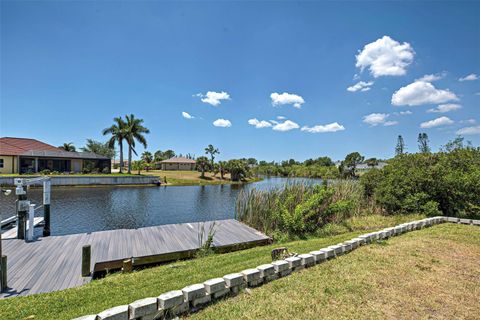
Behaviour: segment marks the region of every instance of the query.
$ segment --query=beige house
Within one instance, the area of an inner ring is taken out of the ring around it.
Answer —
[[[33,139],[22,138],[2,137],[0,140],[0,174],[23,174],[27,173],[31,174],[40,172],[44,170],[63,172],[82,172],[86,168],[100,172],[110,171],[110,159],[104,156],[91,153],[81,152],[69,152],[37,140]]]
[[[165,160],[160,162],[160,169],[163,170],[178,170],[191,171],[195,170],[196,162],[195,160],[186,158],[184,157],[173,157],[173,158]]]

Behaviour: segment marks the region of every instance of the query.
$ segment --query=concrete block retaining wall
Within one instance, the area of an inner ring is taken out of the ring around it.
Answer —
[[[56,186],[71,186],[94,185],[140,185],[157,184],[159,181],[159,177],[153,176],[83,176],[70,176],[67,175],[63,176],[54,176],[50,177],[51,185]],[[0,186],[14,186],[14,178],[32,178],[34,177],[19,176],[15,177],[0,177]]]
[[[434,217],[402,224],[392,228],[388,228],[375,232],[362,235],[348,241],[312,252],[261,265],[255,268],[247,269],[240,272],[226,275],[222,278],[216,278],[208,280],[203,283],[193,284],[182,289],[168,292],[156,297],[150,297],[135,301],[127,305],[118,306],[104,311],[96,315],[90,315],[77,318],[73,320],[139,320],[170,319],[187,312],[193,312],[215,300],[235,295],[247,287],[255,287],[267,282],[289,275],[294,271],[303,269],[347,253],[376,240],[383,240],[410,231],[417,230],[437,224],[447,222],[480,226],[480,220],[462,219],[447,217]]]

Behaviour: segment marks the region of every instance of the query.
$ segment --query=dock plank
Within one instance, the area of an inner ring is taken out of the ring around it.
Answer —
[[[209,226],[215,222],[215,233],[213,246],[228,250],[230,245],[232,250],[242,247],[266,244],[271,240],[266,236],[236,220],[230,219],[226,220],[165,225],[135,229],[123,229],[59,236],[41,237],[32,242],[27,242],[15,238],[17,232],[10,230],[3,233],[9,235],[8,239],[3,241],[3,249],[8,258],[8,290],[0,295],[1,298],[56,291],[79,286],[90,282],[92,277],[81,277],[81,251],[83,245],[91,245],[92,251],[92,272],[97,272],[109,269],[120,269],[123,259],[132,258],[140,265],[162,262],[191,257],[199,247],[198,236],[201,226],[205,223],[205,241],[208,235]]]

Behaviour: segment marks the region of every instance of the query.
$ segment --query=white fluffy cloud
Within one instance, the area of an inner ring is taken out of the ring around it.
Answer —
[[[222,92],[209,91],[205,94],[199,93],[193,96],[195,96],[200,97],[202,102],[207,103],[213,106],[217,106],[220,105],[222,100],[230,100],[230,95],[226,92],[222,91]]]
[[[356,67],[359,67],[362,71],[366,68],[369,68],[371,74],[376,78],[382,76],[399,76],[405,74],[407,66],[411,64],[413,60],[415,52],[408,42],[404,42],[403,44],[398,42],[387,36],[383,36],[383,37],[375,41],[364,46],[363,50],[359,51],[358,55],[356,55]]]
[[[461,135],[475,135],[480,134],[480,126],[472,126],[470,127],[465,127],[458,130],[457,130],[456,134]]]
[[[299,128],[299,125],[293,121],[287,120],[281,123],[277,123],[273,126],[273,130],[283,132],[288,131]]]
[[[284,120],[287,118],[284,116],[277,116],[277,119],[280,120]]]
[[[292,104],[296,108],[301,108],[301,105],[305,103],[304,99],[300,96],[295,94],[286,93],[286,92],[280,94],[275,92],[270,95],[272,102],[273,106],[283,105],[288,104]]]
[[[472,73],[473,74],[470,74],[464,77],[460,78],[459,77],[459,81],[463,82],[464,81],[473,81],[478,79],[478,76],[476,74]]]
[[[182,116],[187,119],[192,119],[195,117],[186,112],[182,112]]]
[[[432,120],[421,123],[420,126],[422,128],[431,128],[435,127],[442,126],[450,125],[454,123],[454,121],[447,117],[443,116]]]
[[[362,92],[367,91],[371,89],[371,86],[375,83],[372,81],[367,82],[361,81],[360,81],[354,85],[347,88],[347,91],[351,92],[362,91]]]
[[[459,100],[457,96],[452,92],[448,90],[436,89],[431,83],[422,81],[416,81],[406,86],[401,88],[392,94],[391,104],[398,106],[404,105],[415,106],[426,104],[439,104],[451,101],[455,101]]]
[[[332,132],[341,131],[345,130],[345,127],[336,122],[324,125],[316,125],[312,127],[305,126],[301,128],[301,131],[305,131],[311,133],[321,133]]]
[[[258,119],[254,118],[253,119],[249,119],[248,122],[251,125],[256,127],[257,128],[263,128],[270,127],[273,125],[269,122],[264,120],[259,121]]]
[[[231,127],[232,123],[229,120],[220,118],[220,119],[215,120],[213,123],[214,126],[219,127]]]
[[[405,110],[407,111],[401,111],[397,114],[404,116],[402,115],[409,115],[414,114],[409,110]]]
[[[437,81],[445,77],[446,76],[446,72],[442,72],[442,73],[433,74],[429,74],[425,75],[424,76],[420,78],[415,80],[415,81],[432,82]]]
[[[446,113],[452,111],[458,110],[462,108],[462,106],[458,104],[440,104],[442,105],[438,105],[438,107],[429,109],[426,111],[429,113]]]
[[[392,126],[398,124],[398,122],[396,121],[387,121],[387,119],[390,115],[389,114],[379,113],[373,113],[363,117],[363,122],[368,124],[372,126],[382,125],[385,126]]]

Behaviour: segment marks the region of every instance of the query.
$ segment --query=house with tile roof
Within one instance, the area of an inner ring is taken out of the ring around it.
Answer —
[[[196,162],[195,160],[184,157],[174,157],[160,162],[160,169],[163,170],[181,170],[190,171],[195,170]]]
[[[111,159],[102,155],[92,153],[80,152],[70,152],[53,146],[35,139],[24,138],[2,137],[0,140],[0,173],[4,174],[21,173],[19,174],[30,173],[35,173],[47,170],[61,172],[73,172],[78,173],[86,170],[96,172],[110,172]]]

